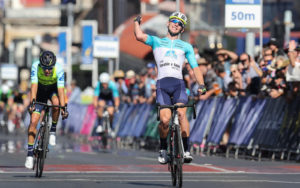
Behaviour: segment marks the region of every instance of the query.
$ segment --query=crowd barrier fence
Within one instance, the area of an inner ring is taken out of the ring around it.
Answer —
[[[300,98],[294,101],[289,103],[283,98],[273,99],[270,98],[260,99],[250,96],[246,97],[232,98],[217,97],[202,101],[198,101],[196,105],[197,119],[192,119],[192,111],[188,109],[188,114],[191,132],[190,137],[190,142],[194,144],[201,144],[218,146],[222,140],[223,135],[230,126],[229,139],[227,146],[232,145],[236,147],[244,147],[252,149],[286,152],[289,158],[291,154],[299,155],[300,151]],[[159,122],[156,120],[157,112],[155,105],[145,104],[121,104],[118,113],[115,114],[112,127],[113,127],[118,137],[123,138],[129,137],[146,140],[148,139],[159,140],[158,130],[157,127]],[[93,136],[97,121],[97,116],[93,105],[85,105],[72,103],[68,106],[70,117],[62,122],[62,127],[66,132],[78,135]],[[26,121],[29,124],[27,116]]]

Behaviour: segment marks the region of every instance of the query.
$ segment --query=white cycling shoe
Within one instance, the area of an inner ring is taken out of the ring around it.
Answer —
[[[54,146],[56,145],[56,137],[55,133],[50,132],[49,141],[49,145]]]
[[[31,156],[27,156],[26,159],[25,163],[25,167],[28,169],[33,169],[33,157]]]
[[[184,162],[186,163],[190,163],[193,159],[193,158],[190,153],[191,152],[184,152]]]
[[[95,131],[97,133],[103,133],[104,131],[103,127],[101,126],[103,125],[98,125]]]
[[[167,151],[165,150],[160,150],[159,153],[158,160],[160,164],[166,164],[168,162],[168,158]]]

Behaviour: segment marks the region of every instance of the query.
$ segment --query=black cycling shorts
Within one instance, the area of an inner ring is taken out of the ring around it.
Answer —
[[[53,96],[57,96],[58,94],[58,90],[56,82],[55,84],[49,85],[38,84],[37,96],[36,101],[38,102],[47,103],[47,101],[52,99]],[[41,112],[43,109],[43,105],[36,104],[35,107],[35,111],[33,112],[41,113]]]

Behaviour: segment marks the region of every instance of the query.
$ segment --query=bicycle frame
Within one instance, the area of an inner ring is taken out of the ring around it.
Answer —
[[[50,129],[49,114],[50,108],[53,107],[64,108],[63,106],[53,105],[49,105],[45,103],[35,102],[33,103],[35,104],[39,104],[44,105],[43,109],[44,113],[43,120],[42,118],[40,129],[39,127],[38,133],[35,138],[34,147],[34,152],[35,160],[33,170],[36,168],[36,177],[41,177],[43,172],[44,166],[44,162],[47,155],[48,150],[49,134]]]
[[[179,187],[182,187],[182,166],[184,162],[183,154],[184,150],[181,134],[180,124],[179,123],[177,111],[178,108],[193,107],[193,118],[195,119],[196,117],[195,104],[189,105],[159,105],[158,103],[157,108],[158,106],[157,116],[157,120],[160,120],[160,109],[163,108],[168,108],[170,109],[172,113],[171,120],[171,124],[169,125],[168,140],[168,154],[169,158],[168,163],[168,169],[171,173],[172,182],[173,186],[176,186],[177,179]]]

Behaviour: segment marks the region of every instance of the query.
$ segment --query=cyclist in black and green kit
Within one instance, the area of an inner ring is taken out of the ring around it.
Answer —
[[[40,56],[39,61],[33,62],[31,70],[31,102],[28,109],[31,114],[31,118],[30,123],[28,130],[28,151],[25,164],[25,168],[32,169],[33,167],[33,146],[37,130],[36,131],[36,127],[39,121],[41,113],[43,109],[43,105],[35,104],[34,101],[45,103],[50,99],[53,105],[66,106],[65,100],[64,83],[65,85],[64,71],[62,65],[56,61],[56,57],[53,52],[49,51],[43,51]],[[55,134],[56,130],[56,126],[59,116],[59,108],[52,108],[52,125],[50,130],[49,145],[56,145],[56,139]],[[61,111],[63,119],[68,118],[68,112],[66,107]]]

